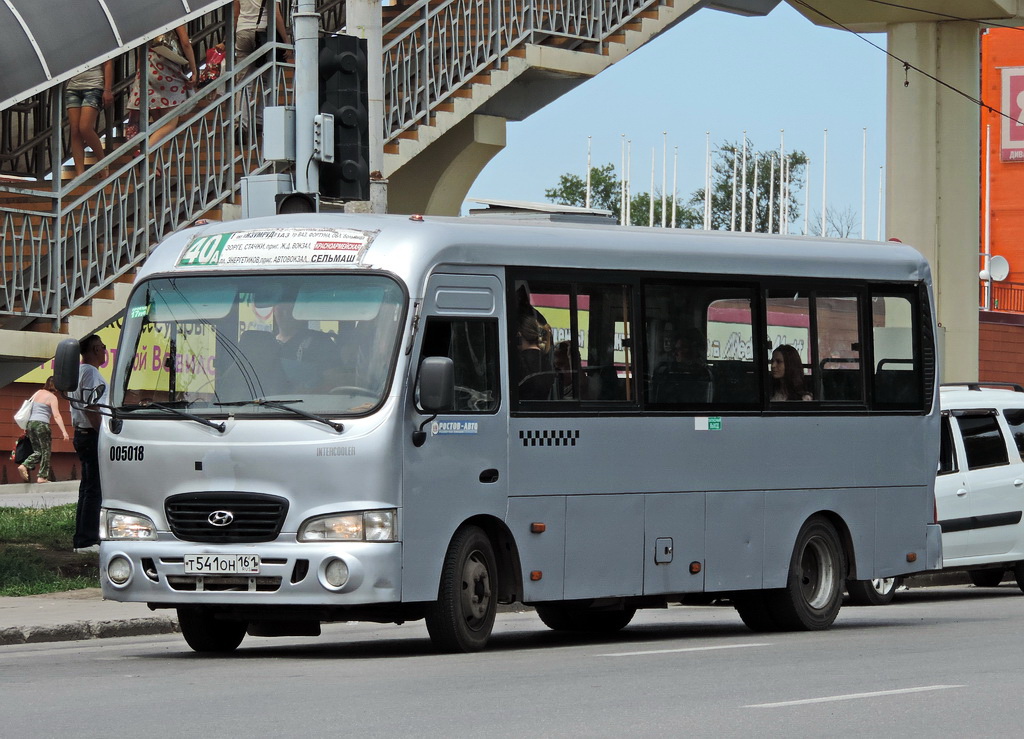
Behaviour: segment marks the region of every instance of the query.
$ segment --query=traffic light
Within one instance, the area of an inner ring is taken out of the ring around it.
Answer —
[[[348,201],[369,199],[369,138],[367,92],[367,67],[366,40],[351,36],[337,35],[323,37],[320,41],[318,68],[319,72],[319,113],[333,115],[334,125],[334,163],[321,163],[319,173],[319,193],[326,198]]]

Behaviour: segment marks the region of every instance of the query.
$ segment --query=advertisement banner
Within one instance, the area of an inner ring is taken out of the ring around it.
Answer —
[[[1002,68],[1002,100],[1001,109],[1006,114],[1002,117],[1000,155],[1002,162],[1024,162],[1024,67]]]

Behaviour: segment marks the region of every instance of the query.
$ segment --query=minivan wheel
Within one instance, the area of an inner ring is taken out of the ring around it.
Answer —
[[[902,583],[902,578],[894,577],[892,578],[879,578],[868,580],[848,580],[846,584],[851,604],[862,606],[877,606],[890,604],[893,600],[897,590]]]
[[[1014,565],[1013,571],[1019,588],[1024,592],[1024,561],[1019,561]]]
[[[999,586],[1003,578],[1004,570],[996,568],[997,569],[988,569],[968,571],[968,575],[972,583],[978,587],[995,587]]]

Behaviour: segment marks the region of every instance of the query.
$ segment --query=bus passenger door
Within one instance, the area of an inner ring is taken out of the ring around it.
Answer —
[[[507,502],[507,418],[499,382],[505,371],[499,348],[499,328],[503,319],[502,285],[494,275],[434,274],[428,282],[410,362],[409,388],[406,403],[406,422],[401,442],[404,453],[402,529],[403,549],[403,601],[436,600],[441,567],[451,537],[462,522],[476,515],[490,515],[500,520],[505,518]],[[418,368],[424,357],[449,356],[455,364],[455,408],[432,419],[417,408],[416,385]],[[412,433],[422,427],[427,437],[419,448],[412,441]]]

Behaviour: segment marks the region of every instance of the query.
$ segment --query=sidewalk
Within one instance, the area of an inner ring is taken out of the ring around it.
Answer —
[[[170,633],[179,631],[174,610],[151,611],[144,603],[125,603],[103,600],[99,587],[53,594],[18,597],[0,597],[0,646],[15,644],[64,641]]]
[[[65,641],[112,637],[170,633],[178,630],[175,612],[171,610],[152,611],[143,603],[124,603],[103,600],[99,587],[53,594],[19,597],[0,597],[0,646],[15,644]],[[77,502],[79,481],[37,484],[23,483],[0,485],[0,507],[48,507]]]
[[[0,507],[25,507],[40,508],[57,506],[77,502],[78,496],[79,481],[74,480],[51,483],[20,483],[0,485]]]

